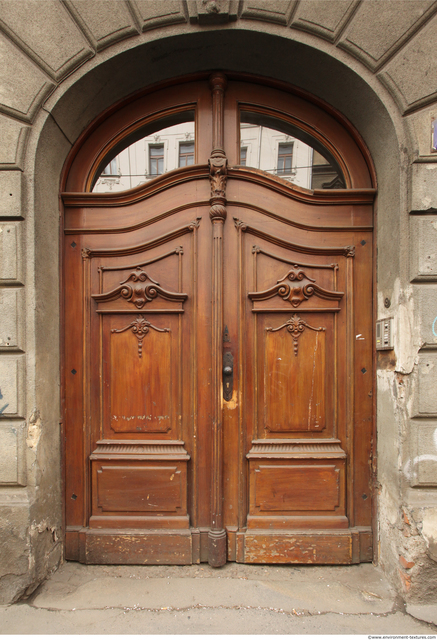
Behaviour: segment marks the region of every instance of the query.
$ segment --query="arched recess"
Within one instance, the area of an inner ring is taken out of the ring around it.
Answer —
[[[373,277],[373,203],[376,192],[370,156],[357,133],[342,116],[296,89],[231,73],[216,72],[169,83],[123,102],[91,124],[70,153],[63,181],[64,227],[63,273],[64,387],[66,456],[66,557],[90,563],[188,563],[204,561],[219,567],[227,561],[348,564],[372,560],[370,472],[373,408]],[[116,194],[91,193],[97,175],[123,144],[177,120],[187,111],[195,113],[195,164],[172,171],[133,189]],[[279,123],[278,132],[292,131],[334,160],[344,188],[308,190],[240,163],[240,126],[245,113],[256,123]]]
[[[41,436],[44,454],[40,464],[47,468],[38,485],[44,500],[34,502],[38,513],[61,519],[61,500],[56,489],[59,485],[61,464],[55,443],[58,436],[59,405],[58,398],[60,359],[59,345],[58,247],[59,227],[58,198],[62,169],[72,143],[78,139],[88,123],[114,103],[142,87],[179,75],[216,68],[218,58],[226,69],[269,76],[305,89],[345,115],[364,139],[374,160],[378,182],[378,225],[383,228],[378,238],[378,290],[383,295],[392,289],[400,263],[400,212],[403,206],[400,196],[401,184],[398,170],[401,146],[408,143],[399,126],[399,117],[384,90],[376,85],[368,72],[345,53],[302,33],[279,35],[275,26],[259,22],[250,24],[250,29],[211,30],[204,28],[200,31],[185,34],[183,26],[173,28],[171,36],[165,29],[157,29],[149,41],[139,45],[134,41],[112,47],[86,64],[60,86],[36,120],[29,141],[26,168],[34,178],[34,204],[29,198],[29,220],[34,206],[35,241],[37,246],[35,266],[36,298],[35,353],[38,364],[37,379],[46,383],[36,385],[35,405],[42,408],[45,426]],[[392,445],[396,426],[386,417],[378,444],[386,462],[387,473],[397,468],[397,452]],[[381,538],[381,549],[389,548],[389,541]],[[39,570],[43,577],[45,569],[42,564]]]

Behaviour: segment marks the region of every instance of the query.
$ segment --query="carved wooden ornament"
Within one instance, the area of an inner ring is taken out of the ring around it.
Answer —
[[[146,303],[151,301],[159,296],[167,300],[175,302],[183,302],[187,299],[188,295],[184,293],[178,293],[170,292],[162,288],[157,281],[154,280],[138,266],[128,277],[126,280],[122,281],[118,287],[106,293],[94,294],[91,296],[98,302],[107,302],[117,299],[121,297],[133,304],[139,309],[142,309]]]
[[[253,301],[263,301],[278,295],[283,299],[289,302],[296,309],[304,300],[308,300],[311,296],[315,295],[321,298],[329,300],[340,300],[344,294],[343,292],[330,291],[319,286],[314,279],[309,277],[298,265],[293,265],[292,269],[272,287],[266,290],[259,292],[252,292],[247,295]],[[287,281],[294,283],[298,281],[308,281],[299,286],[295,286],[295,284],[290,284]]]
[[[125,327],[121,329],[112,329],[110,333],[121,333],[130,329],[136,337],[138,341],[138,355],[140,359],[142,356],[142,343],[145,337],[151,328],[159,332],[170,332],[170,328],[165,328],[161,329],[153,325],[143,316],[139,315],[135,320]]]
[[[307,328],[317,332],[323,331],[327,330],[323,327],[315,328],[311,326],[303,320],[295,313],[287,322],[277,328],[267,327],[265,331],[275,332],[287,327],[287,331],[292,335],[293,339],[294,353],[296,357],[298,354],[298,340],[301,335],[305,330]]]

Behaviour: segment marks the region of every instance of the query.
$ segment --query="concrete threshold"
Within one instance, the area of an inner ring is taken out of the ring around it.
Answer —
[[[88,566],[66,562],[26,601],[0,608],[0,621],[2,634],[286,634],[424,634],[431,637],[437,632],[437,605],[409,605],[406,609],[377,567],[367,564],[343,567],[252,565],[230,563],[219,569],[212,569],[207,565],[173,566]]]

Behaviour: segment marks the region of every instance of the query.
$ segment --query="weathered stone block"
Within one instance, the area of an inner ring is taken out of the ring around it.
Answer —
[[[0,173],[0,218],[4,217],[11,218],[20,218],[22,215],[21,200],[21,177],[22,175],[20,171],[4,171]]]
[[[337,0],[335,3],[330,0],[301,0],[293,17],[291,25],[293,27],[319,35],[331,41],[334,41],[339,31],[356,5],[352,0]]]
[[[413,409],[414,417],[437,415],[437,354],[432,352],[421,352],[415,374],[415,387]]]
[[[0,422],[0,449],[2,453],[0,460],[0,484],[17,485],[25,486],[26,482],[25,453],[25,424]]]
[[[19,356],[15,357],[3,355],[0,359],[0,417],[24,417],[24,358]]]
[[[409,114],[405,118],[411,130],[411,134],[416,148],[412,147],[411,151],[413,156],[422,160],[437,159],[435,154],[432,150],[432,121],[437,119],[437,103],[424,108]]]
[[[22,283],[22,263],[21,240],[21,223],[0,224],[0,283],[8,284],[17,283]]]
[[[97,50],[101,50],[107,46],[117,41],[138,33],[131,16],[125,4],[116,0],[101,0],[98,2],[89,2],[89,0],[71,0],[69,5],[83,25],[88,32]]]
[[[410,217],[410,245],[411,249],[410,262],[410,276],[412,281],[437,281],[437,216],[419,216],[415,215]]]
[[[28,55],[40,64],[48,74],[54,78],[59,79],[94,54],[63,4],[55,0],[16,0],[12,3],[7,0],[0,0],[0,10],[1,18],[7,32],[23,49]]]
[[[405,467],[411,486],[437,486],[437,421],[416,421],[414,420],[410,422],[411,429],[410,440],[410,458]]]
[[[24,292],[23,288],[19,290],[15,289],[6,288],[0,290],[0,350],[7,349],[12,349],[23,348],[22,338],[23,340],[22,322],[22,315],[21,311],[23,302],[22,298]]]
[[[379,77],[392,92],[400,107],[405,110],[411,107],[418,107],[434,102],[437,96],[436,84],[430,79],[437,77],[437,57],[435,53],[435,44],[437,40],[437,16],[433,16],[423,28],[419,30],[391,61],[387,65]],[[369,28],[374,29],[377,21],[373,21]],[[387,37],[389,30],[385,28],[383,37]]]
[[[18,115],[30,122],[33,116],[48,93],[54,85],[48,80],[43,72],[21,51],[7,38],[0,32],[0,59],[2,63],[0,67],[0,84],[1,88],[0,103],[0,110],[13,116]],[[10,5],[15,6],[15,2]]]
[[[166,3],[161,0],[133,0],[136,7],[142,23],[142,27],[143,31],[165,25],[186,22],[186,18],[184,8],[181,0],[166,0]]]
[[[422,347],[433,347],[437,348],[437,286],[431,285],[418,285],[414,287],[414,293],[415,307],[417,303],[417,316],[420,333],[420,342]]]
[[[270,0],[268,3],[263,0],[245,0],[243,11],[240,17],[262,20],[268,22],[272,22],[286,25],[289,21],[296,3],[294,0]]]
[[[10,494],[12,487],[4,487],[0,492],[0,565],[1,569],[0,578],[0,604],[8,604],[21,596],[27,587],[31,578],[29,570],[29,504],[26,496],[22,495],[22,489]],[[4,490],[8,493],[3,494]]]
[[[410,206],[412,211],[425,211],[430,210],[437,213],[437,163],[416,163],[412,165],[411,188],[411,204]]]
[[[426,18],[426,12],[433,4],[432,0],[416,0],[412,2],[403,2],[401,7],[398,0],[385,0],[381,2],[377,0],[366,0],[359,8],[349,28],[339,43],[340,47],[348,50],[359,58],[372,69],[380,65],[384,60],[387,54],[402,44],[417,24],[423,22]]]
[[[20,123],[12,119],[0,114],[0,169],[7,169],[22,168],[23,159],[25,144],[29,128]]]

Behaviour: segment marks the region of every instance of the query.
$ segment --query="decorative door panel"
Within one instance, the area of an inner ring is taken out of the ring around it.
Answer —
[[[269,315],[257,314],[257,351],[258,411],[257,425],[259,438],[263,432],[273,435],[294,432],[320,432],[332,425],[332,387],[329,394],[331,421],[326,415],[327,409],[325,381],[333,380],[335,356],[331,349],[326,353],[327,345],[333,347],[333,323],[319,316],[311,315],[308,320],[324,324],[315,328],[302,317],[294,314],[289,317],[278,313],[273,320]],[[330,364],[329,371],[325,367],[326,362]]]
[[[192,337],[194,328],[193,301],[196,297],[195,270],[194,258],[200,217],[178,229],[177,240],[171,228],[168,233],[141,243],[122,247],[92,248],[96,242],[91,235],[82,239],[89,244],[83,251],[84,329],[87,334],[85,359],[88,364],[86,384],[90,388],[88,421],[91,438],[89,455],[91,492],[89,530],[162,530],[188,533],[190,522],[188,511],[188,465],[190,457],[192,426],[190,418],[194,364]],[[186,537],[185,544],[191,548],[191,537]],[[126,562],[131,552],[125,548]],[[163,562],[167,557],[167,551],[162,554]]]
[[[227,562],[350,563],[372,560],[371,528],[373,383],[372,336],[372,211],[374,195],[370,158],[356,135],[339,115],[281,87],[262,86],[216,73],[173,88],[166,86],[107,113],[72,152],[64,194],[64,393],[66,448],[66,554],[69,559],[92,563],[186,564],[206,561],[217,567]],[[143,183],[125,192],[90,192],[98,181],[116,184],[121,175],[108,173],[117,151],[143,134],[149,169],[144,169]],[[313,176],[329,175],[327,186],[299,187],[304,170],[318,157]],[[175,164],[170,168],[164,154],[172,147]],[[182,134],[177,127],[188,120],[193,127]],[[271,145],[261,153],[262,136]]]
[[[180,412],[181,399],[178,395],[179,381],[180,349],[178,331],[178,319],[161,316],[149,316],[155,323],[153,325],[144,314],[135,317],[123,315],[103,318],[103,350],[102,354],[103,370],[103,385],[102,389],[104,410],[103,419],[105,437],[115,437],[115,434],[157,433],[162,434],[177,433],[176,417]]]
[[[243,263],[240,288],[245,299],[244,350],[246,369],[244,410],[247,427],[247,459],[249,467],[247,528],[273,532],[272,544],[290,535],[286,531],[321,529],[344,529],[348,527],[347,506],[347,418],[350,399],[344,390],[348,369],[345,345],[352,339],[348,329],[353,308],[346,303],[353,298],[353,251],[350,233],[342,233],[345,246],[320,246],[320,234],[298,231],[290,232],[277,223],[264,231],[262,221],[245,210],[246,220],[236,219],[236,228],[239,235],[239,250]],[[259,557],[274,562],[274,555],[265,552]],[[282,210],[293,211],[293,203],[282,203]],[[244,537],[244,552],[252,553]],[[294,561],[292,548],[285,556]]]

